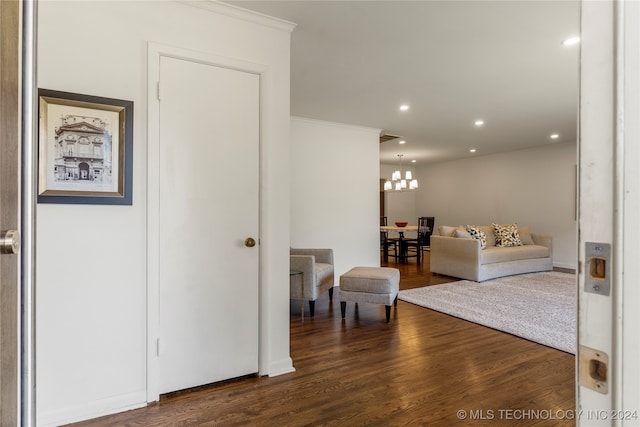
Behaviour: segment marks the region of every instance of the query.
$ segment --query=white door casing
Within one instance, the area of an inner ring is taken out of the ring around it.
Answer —
[[[591,376],[585,366],[580,367],[580,359],[590,359],[588,352],[595,349],[605,360],[610,374],[613,357],[613,301],[618,291],[614,272],[610,296],[585,291],[585,283],[589,268],[585,246],[587,242],[609,245],[614,245],[614,214],[613,210],[614,168],[614,95],[612,90],[614,75],[612,48],[614,35],[613,28],[613,4],[609,2],[595,2],[582,5],[582,26],[592,28],[582,35],[581,46],[580,134],[579,157],[579,224],[578,319],[577,389],[578,411],[578,421],[580,425],[591,425],[594,421],[590,415],[591,410],[610,411],[612,407],[611,375],[607,385],[598,390],[593,386],[587,386]]]
[[[259,246],[245,247],[245,239],[249,237],[259,241],[258,219],[259,205],[260,66],[195,52],[150,45],[149,60],[150,76],[157,76],[159,95],[160,101],[150,98],[149,181],[149,312],[148,401],[155,400],[161,393],[258,372],[259,334],[258,268]],[[152,135],[153,123],[157,119],[158,135]],[[151,103],[158,102],[157,110]]]
[[[626,417],[621,424],[627,426],[632,426],[640,424],[640,339],[639,327],[640,323],[640,287],[637,282],[640,275],[640,225],[638,218],[640,210],[640,48],[640,4],[636,2],[625,2],[618,8],[618,17],[622,28],[617,34],[624,39],[618,41],[617,56],[623,60],[618,72],[621,97],[617,101],[619,122],[623,124],[617,133],[622,139],[622,144],[618,151],[618,160],[622,165],[618,174],[621,178],[619,210],[621,214],[620,225],[618,235],[621,239],[620,250],[623,255],[621,262],[624,267],[622,278],[622,290],[616,303],[621,325],[620,330],[616,337],[619,344],[620,383],[616,390],[618,407],[622,409],[623,415],[636,413],[637,418]]]

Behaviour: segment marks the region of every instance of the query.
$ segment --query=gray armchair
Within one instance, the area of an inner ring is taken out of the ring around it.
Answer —
[[[333,296],[334,276],[333,253],[333,249],[298,249],[290,248],[290,270],[302,271],[303,284],[301,288],[299,280],[291,284],[290,289],[290,299],[309,301],[310,316],[313,317],[315,310],[315,302],[321,293],[327,290],[329,291],[329,299],[331,300]]]

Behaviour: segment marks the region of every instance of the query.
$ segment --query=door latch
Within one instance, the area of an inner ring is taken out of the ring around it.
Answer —
[[[611,244],[601,243],[585,242],[585,254],[586,258],[585,269],[585,286],[584,291],[605,296],[610,296],[611,272]]]

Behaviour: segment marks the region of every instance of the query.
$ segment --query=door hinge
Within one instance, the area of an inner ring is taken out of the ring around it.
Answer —
[[[160,101],[160,83],[158,80],[156,87],[157,100]]]
[[[159,337],[156,341],[156,355],[159,356],[160,350]]]

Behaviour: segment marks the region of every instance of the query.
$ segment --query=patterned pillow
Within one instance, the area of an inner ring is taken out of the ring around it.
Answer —
[[[493,223],[496,239],[496,246],[501,247],[505,247],[522,246],[523,244],[520,238],[517,223],[500,225]]]
[[[466,229],[469,234],[470,234],[472,238],[479,240],[480,242],[481,249],[485,249],[487,245],[487,242],[486,235],[478,226],[474,225],[466,225]]]

